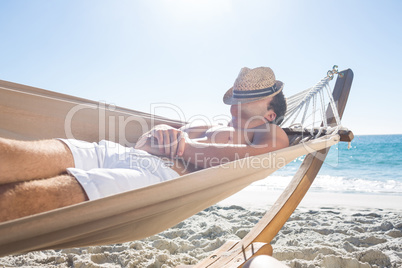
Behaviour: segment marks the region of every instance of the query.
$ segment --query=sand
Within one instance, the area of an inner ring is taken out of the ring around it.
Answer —
[[[321,194],[312,192],[308,194],[295,212],[272,242],[274,257],[291,267],[402,267],[402,196],[330,194]],[[114,245],[70,249],[42,251],[0,258],[0,267],[149,267],[174,267],[180,264],[194,264],[208,256],[228,240],[238,240],[245,236],[264,214],[265,207],[270,206],[278,193],[248,189],[188,219],[174,227],[144,240]]]

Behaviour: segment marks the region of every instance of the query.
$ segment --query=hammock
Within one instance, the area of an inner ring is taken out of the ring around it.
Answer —
[[[311,129],[314,137],[307,135],[304,127],[289,126],[286,130],[293,145],[289,147],[270,153],[242,159],[182,176],[177,179],[92,201],[82,203],[6,222],[0,224],[0,256],[36,250],[65,248],[127,242],[144,238],[160,232],[170,227],[239,191],[253,182],[265,178],[279,168],[274,165],[257,167],[248,163],[266,163],[267,159],[285,159],[287,164],[300,156],[308,154],[301,168],[299,182],[295,185],[294,179],[279,199],[280,203],[286,202],[294,194],[303,178],[306,165],[310,168],[318,160],[322,162],[325,158],[327,149],[341,140],[351,136],[350,132],[333,129]],[[108,107],[106,104],[0,80],[0,136],[4,137],[27,140],[71,137],[91,142],[106,139],[128,146],[133,146],[140,135],[154,125],[164,123],[178,128],[185,123],[119,107]],[[326,111],[327,126],[333,126],[333,114],[342,115],[349,91],[353,75],[351,70],[342,71],[343,78],[338,77],[333,96],[338,105],[337,110],[329,107]],[[246,242],[238,243],[236,247],[248,248],[252,243],[261,240],[257,237],[266,236],[264,230],[259,223],[258,228],[245,237]],[[270,211],[262,221],[264,225],[269,224],[274,217]],[[284,212],[290,216],[300,200],[296,203],[292,201],[293,210]],[[281,212],[282,207],[274,205],[275,215]],[[225,249],[236,252],[234,243]],[[296,99],[290,97],[288,103]],[[224,258],[215,258],[215,262]],[[133,138],[126,141],[125,137]],[[305,108],[305,104],[298,105]]]

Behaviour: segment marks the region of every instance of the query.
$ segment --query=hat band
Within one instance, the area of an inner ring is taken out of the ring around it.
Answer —
[[[248,98],[252,98],[263,97],[268,96],[278,91],[276,84],[272,85],[274,86],[268,88],[255,90],[249,90],[245,91],[237,90],[233,90],[233,98],[239,99]]]

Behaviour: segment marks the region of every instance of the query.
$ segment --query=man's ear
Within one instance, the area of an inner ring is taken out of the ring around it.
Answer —
[[[269,109],[264,116],[264,118],[270,122],[276,121],[275,120],[277,116],[273,109]]]

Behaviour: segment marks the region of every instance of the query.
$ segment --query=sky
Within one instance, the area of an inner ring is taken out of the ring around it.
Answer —
[[[402,134],[402,125],[398,117],[402,114],[402,92],[399,79],[402,74],[402,15],[402,1],[334,1],[312,0],[301,1],[233,0],[155,0],[151,1],[105,0],[34,0],[0,0],[0,79],[46,89],[145,112],[151,112],[173,118],[189,121],[202,116],[213,120],[229,116],[229,106],[222,103],[222,96],[233,84],[242,67],[270,66],[274,71],[277,79],[285,82],[284,93],[289,96],[312,86],[322,78],[333,65],[338,65],[340,70],[351,68],[354,73],[354,80],[342,123],[357,135],[368,134]]]

